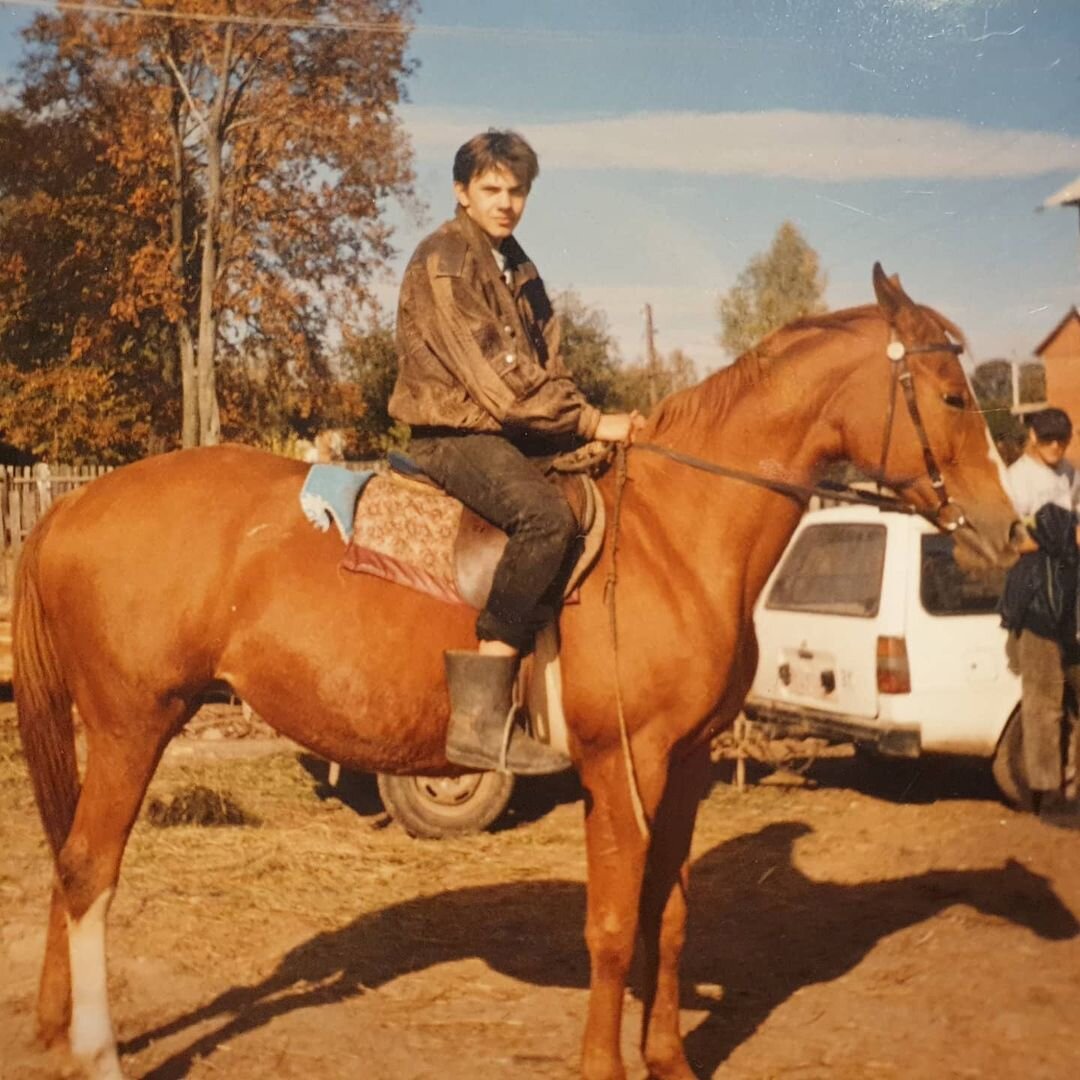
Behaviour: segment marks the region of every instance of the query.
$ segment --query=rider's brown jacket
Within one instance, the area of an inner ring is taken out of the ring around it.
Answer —
[[[559,324],[536,268],[512,236],[501,243],[511,284],[501,275],[486,236],[462,209],[420,244],[406,268],[401,289],[397,321],[398,376],[389,404],[390,416],[414,426],[444,427],[478,432],[527,431],[549,434],[575,433],[591,439],[600,419],[600,411],[586,402],[559,354]]]

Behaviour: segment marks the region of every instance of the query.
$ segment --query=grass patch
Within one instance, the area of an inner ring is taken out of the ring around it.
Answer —
[[[151,824],[158,827],[193,825],[206,827],[223,826],[256,826],[262,823],[258,817],[245,811],[233,798],[230,792],[217,790],[203,785],[193,785],[176,793],[168,802],[156,797],[150,798],[145,815]]]

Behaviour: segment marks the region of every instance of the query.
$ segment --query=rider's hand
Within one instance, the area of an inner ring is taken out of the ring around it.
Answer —
[[[631,443],[634,433],[644,426],[645,419],[635,410],[629,413],[603,414],[593,436],[597,441]]]

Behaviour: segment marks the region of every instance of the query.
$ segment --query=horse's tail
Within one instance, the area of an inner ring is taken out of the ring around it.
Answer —
[[[42,603],[40,585],[40,551],[54,515],[48,513],[31,533],[21,553],[16,573],[12,619],[14,697],[23,747],[42,822],[55,857],[67,838],[74,818],[80,787],[76,758],[71,696],[65,683],[59,659]]]

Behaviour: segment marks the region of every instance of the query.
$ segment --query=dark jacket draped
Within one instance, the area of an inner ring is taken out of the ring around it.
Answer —
[[[1072,512],[1054,504],[1046,504],[1036,512],[1031,532],[1040,550],[1023,555],[1009,571],[999,607],[1003,626],[1014,631],[1025,629],[1039,636],[1066,644],[1075,643],[1077,634],[1077,599],[1078,553],[1076,538],[1076,517]]]

